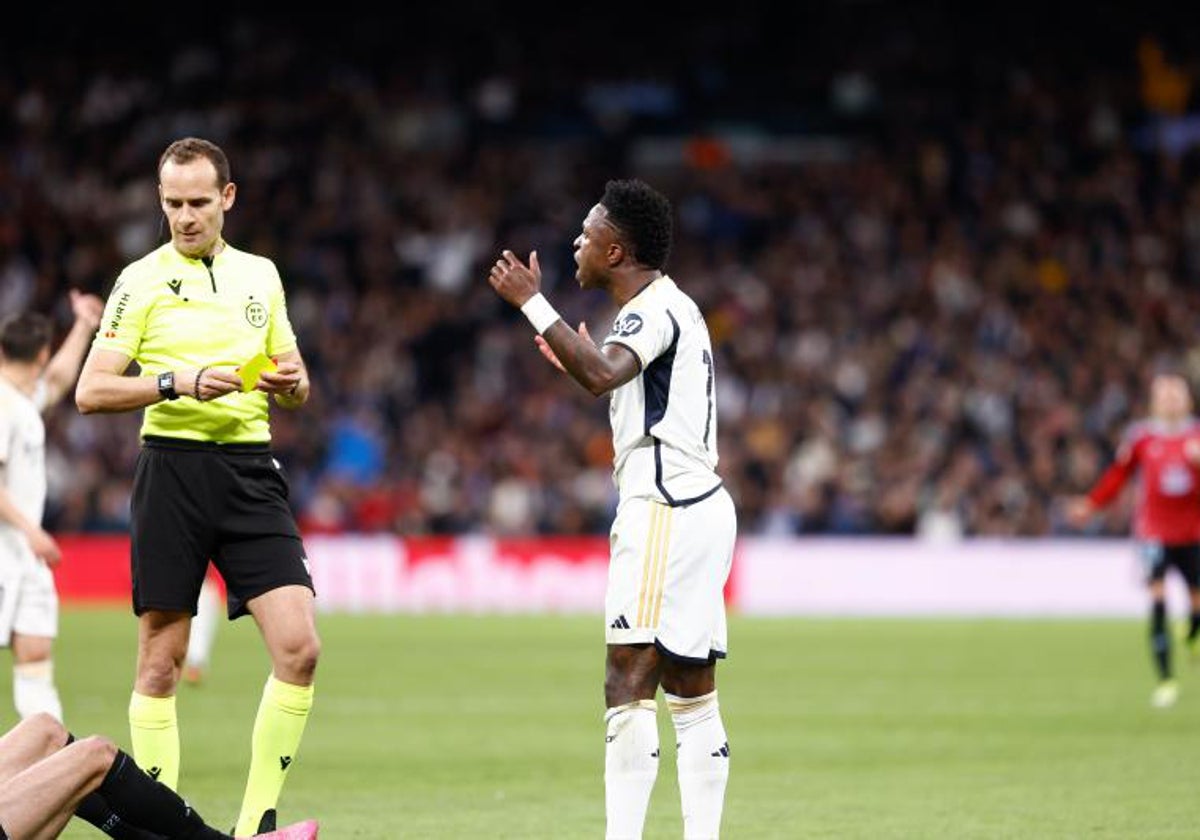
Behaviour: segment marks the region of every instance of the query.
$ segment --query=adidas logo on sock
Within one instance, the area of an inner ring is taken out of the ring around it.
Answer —
[[[725,742],[718,750],[711,753],[712,757],[721,757],[728,758],[730,755],[730,751],[728,742]]]
[[[657,749],[652,752],[650,757],[656,759],[660,758],[660,751],[661,750]]]
[[[613,629],[630,629],[630,625],[624,615],[619,615],[617,619],[609,626]]]
[[[146,772],[148,776],[157,782],[162,772],[162,768],[158,766],[154,766],[149,768]]]

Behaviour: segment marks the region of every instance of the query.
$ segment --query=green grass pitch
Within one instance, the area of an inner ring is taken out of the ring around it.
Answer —
[[[719,668],[722,705],[733,753],[724,838],[1180,838],[1200,835],[1200,676],[1181,662],[1183,696],[1175,710],[1155,713],[1147,703],[1152,684],[1143,624],[1132,622],[758,620],[735,617],[731,624],[732,657]],[[594,838],[603,837],[602,627],[599,618],[321,616],[324,650],[314,714],[282,802],[282,818],[318,817],[324,838]],[[241,797],[250,729],[267,665],[252,623],[223,626],[209,683],[180,691],[184,794],[218,828],[231,826]],[[56,666],[71,728],[79,733],[103,732],[128,745],[125,709],[131,682],[136,631],[133,617],[121,610],[66,610]],[[670,723],[660,708],[664,754],[645,832],[648,839],[681,837]],[[99,837],[90,827],[75,823],[66,838]],[[8,697],[8,676],[0,676],[0,691]],[[11,704],[0,715],[11,723]]]

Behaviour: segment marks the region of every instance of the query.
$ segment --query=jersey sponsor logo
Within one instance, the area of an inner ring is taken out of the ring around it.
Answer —
[[[637,313],[629,313],[624,316],[616,320],[613,325],[613,335],[617,337],[625,337],[634,335],[641,331],[644,325],[644,321],[641,315]]]
[[[115,334],[115,331],[119,329],[120,323],[130,298],[130,294],[127,291],[120,296],[108,328]],[[114,337],[107,333],[105,337]]]
[[[257,328],[262,328],[267,323],[268,317],[266,308],[262,303],[256,302],[250,302],[245,309],[245,316],[248,322],[253,326]]]
[[[175,295],[178,296],[182,285],[182,279],[172,279],[167,282],[168,286]]]
[[[1180,464],[1171,464],[1164,469],[1160,476],[1160,492],[1166,496],[1177,497],[1189,494],[1193,488],[1193,483],[1191,471]]]

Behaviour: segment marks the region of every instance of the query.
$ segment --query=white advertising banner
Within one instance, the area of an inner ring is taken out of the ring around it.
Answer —
[[[738,610],[744,614],[771,615],[1094,617],[1143,616],[1147,608],[1143,568],[1133,543],[1125,540],[970,540],[954,544],[936,544],[898,538],[894,539],[845,539],[747,540],[740,544],[735,592]],[[1184,610],[1184,587],[1171,575],[1168,592],[1175,610]]]
[[[1143,570],[1132,542],[1121,540],[970,540],[956,544],[935,544],[906,539],[743,539],[739,544],[727,596],[732,611],[747,615],[882,616],[1139,617],[1147,611]],[[600,613],[603,602],[607,570],[607,540],[601,538],[495,539],[483,537],[402,539],[391,536],[306,536],[319,606],[324,611],[375,612]],[[1168,579],[1172,609],[1183,609],[1185,594],[1178,580]]]

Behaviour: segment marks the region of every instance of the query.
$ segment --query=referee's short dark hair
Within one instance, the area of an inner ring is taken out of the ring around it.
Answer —
[[[231,181],[231,169],[227,156],[221,148],[210,141],[194,137],[186,137],[171,143],[161,155],[158,164],[158,172],[161,179],[162,168],[169,159],[178,164],[186,164],[198,158],[204,158],[210,161],[216,170],[218,189],[222,189]]]
[[[30,362],[35,361],[39,353],[50,346],[52,335],[52,323],[46,316],[33,312],[28,312],[6,318],[0,326],[0,350],[6,360],[17,362]]]
[[[671,249],[673,232],[671,204],[666,197],[641,180],[609,180],[600,203],[607,211],[608,219],[619,231],[626,246],[631,250],[634,260],[644,267],[661,270],[665,267]]]

